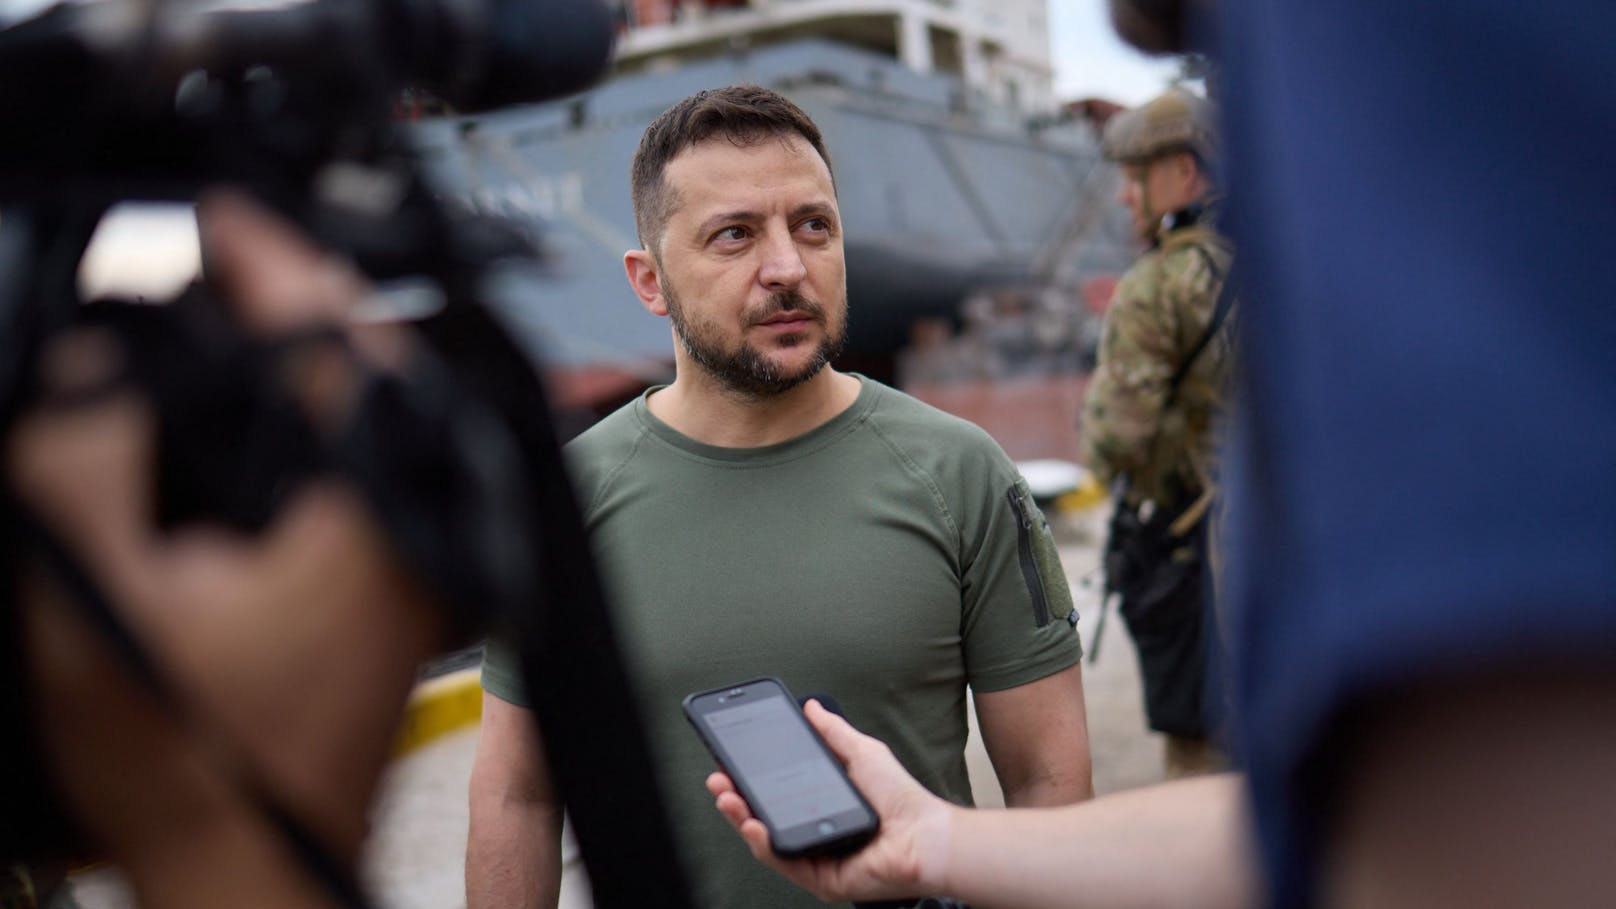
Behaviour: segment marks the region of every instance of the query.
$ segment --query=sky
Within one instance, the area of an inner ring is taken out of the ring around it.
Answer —
[[[1149,99],[1162,91],[1177,71],[1176,58],[1149,58],[1121,42],[1110,23],[1106,0],[1048,0],[1050,39],[1056,74],[1055,80],[1056,98],[1063,101],[1095,96],[1132,106]]]

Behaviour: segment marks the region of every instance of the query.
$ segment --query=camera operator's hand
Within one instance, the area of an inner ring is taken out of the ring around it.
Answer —
[[[441,613],[397,561],[374,517],[355,491],[335,480],[312,483],[293,498],[263,533],[248,537],[207,525],[160,533],[153,520],[155,413],[142,392],[118,383],[122,352],[113,336],[82,328],[58,338],[41,357],[41,400],[17,422],[4,450],[10,486],[38,520],[70,551],[177,693],[178,708],[151,695],[55,581],[36,566],[25,577],[21,602],[44,746],[60,787],[82,825],[130,874],[145,906],[321,906],[321,894],[243,794],[241,783],[252,779],[309,829],[327,852],[351,868],[363,835],[370,796],[385,764],[416,666],[443,642]],[[351,269],[310,246],[291,227],[239,196],[212,196],[198,208],[210,264],[240,323],[264,339],[315,326],[347,331],[343,319],[367,288]],[[340,366],[315,362],[291,378],[316,419],[339,419],[348,377]],[[400,355],[397,338],[353,339],[381,364]]]
[[[715,772],[705,781],[718,809],[736,829],[757,859],[825,901],[866,900],[912,897],[944,891],[943,874],[954,813],[962,810],[931,794],[906,772],[886,745],[862,733],[812,699],[805,705],[805,715],[845,765],[852,780],[878,814],[881,828],[874,840],[854,854],[838,858],[782,859],[772,851],[766,826],[754,816],[726,773]]]
[[[297,229],[239,194],[219,191],[207,196],[198,206],[200,238],[212,288],[228,303],[236,320],[246,331],[267,341],[293,339],[326,329],[338,329],[353,350],[313,346],[299,354],[287,377],[316,422],[328,427],[345,417],[363,368],[400,371],[408,364],[411,338],[399,326],[385,323],[356,324],[349,320],[357,306],[373,294],[369,284],[350,264],[313,246]]]

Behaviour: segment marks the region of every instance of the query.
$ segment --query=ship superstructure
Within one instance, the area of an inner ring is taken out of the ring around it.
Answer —
[[[961,101],[983,100],[1037,113],[1054,111],[1053,73],[1048,35],[1047,0],[620,0],[617,7],[622,31],[618,51],[618,69],[623,72],[663,68],[742,46],[761,47],[814,37],[857,47],[896,60],[918,74],[939,73],[958,77],[968,96]]]

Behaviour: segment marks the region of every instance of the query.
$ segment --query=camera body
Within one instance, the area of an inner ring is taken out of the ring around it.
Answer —
[[[1,258],[10,277],[0,289],[6,422],[30,396],[28,364],[48,337],[75,324],[93,323],[124,342],[127,379],[150,395],[160,419],[157,522],[217,521],[243,531],[260,530],[294,488],[320,471],[345,474],[366,490],[406,556],[466,629],[482,628],[489,610],[532,598],[536,581],[507,559],[495,564],[467,542],[532,537],[520,514],[496,504],[521,498],[526,479],[514,460],[482,457],[488,449],[521,447],[511,434],[518,404],[492,399],[484,358],[456,359],[448,345],[494,347],[526,360],[490,315],[482,291],[491,268],[538,254],[524,234],[492,219],[449,210],[426,183],[392,105],[401,91],[430,90],[471,106],[546,97],[583,88],[600,75],[613,42],[608,15],[595,0],[319,0],[277,8],[95,0],[61,4],[0,31],[0,109],[11,122],[0,156]],[[106,300],[87,308],[76,296],[75,271],[96,222],[119,201],[192,200],[208,185],[241,187],[304,229],[316,243],[350,260],[374,282],[428,281],[444,305],[414,327],[421,352],[404,376],[368,375],[355,415],[338,434],[316,432],[286,391],[277,361],[286,343],[251,338],[236,328],[200,285],[164,306]],[[505,476],[489,477],[490,463],[507,464]]]
[[[297,488],[316,475],[335,475],[361,491],[401,557],[465,636],[497,629],[517,644],[558,787],[565,796],[601,905],[688,905],[629,688],[532,354],[510,335],[484,293],[496,268],[538,255],[522,231],[452,210],[434,195],[392,110],[399,91],[423,86],[464,110],[563,95],[586,87],[604,71],[614,38],[611,15],[599,0],[319,0],[264,8],[168,1],[92,0],[59,5],[0,33],[0,325],[0,433],[6,433],[39,397],[35,375],[40,353],[61,333],[91,324],[114,335],[127,353],[120,378],[150,399],[159,424],[158,464],[152,479],[158,527],[215,521],[249,534],[266,527]],[[265,340],[240,330],[202,284],[166,304],[78,299],[76,272],[97,223],[112,205],[126,201],[188,201],[219,183],[245,190],[380,284],[399,278],[431,284],[442,307],[407,325],[414,351],[399,371],[364,370],[356,402],[337,426],[314,425],[286,386],[284,359],[303,345],[344,346],[342,330]],[[55,564],[73,603],[112,641],[129,675],[182,715],[185,700],[76,562],[69,541],[57,540],[0,488],[0,670],[0,726],[21,732],[19,747],[0,750],[0,860],[83,857],[35,736],[18,590],[26,564]],[[268,793],[254,792],[262,813],[339,905],[363,905],[351,875]],[[592,693],[588,713],[573,707],[580,690]]]

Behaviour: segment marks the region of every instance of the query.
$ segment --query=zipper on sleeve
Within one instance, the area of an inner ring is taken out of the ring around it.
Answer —
[[[1006,493],[1017,519],[1018,555],[1021,570],[1032,601],[1035,626],[1042,628],[1050,621],[1046,591],[1034,551],[1032,515],[1028,506],[1017,487],[1013,485]]]

